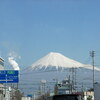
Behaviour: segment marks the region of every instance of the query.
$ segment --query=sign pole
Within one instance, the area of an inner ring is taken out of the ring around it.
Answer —
[[[6,73],[6,78],[5,89],[5,100],[6,100],[6,99],[7,95],[6,97],[7,93],[6,89],[7,85],[7,75]]]

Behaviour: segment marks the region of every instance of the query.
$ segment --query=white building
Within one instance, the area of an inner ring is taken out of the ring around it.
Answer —
[[[4,59],[0,58],[0,70],[4,70]]]

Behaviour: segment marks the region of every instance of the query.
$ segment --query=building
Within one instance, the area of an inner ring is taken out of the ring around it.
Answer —
[[[4,96],[3,92],[4,86],[4,85],[0,83],[0,100],[3,100]],[[4,70],[4,61],[0,56],[0,70]]]
[[[3,60],[0,56],[0,70],[4,70],[4,58]]]
[[[95,83],[94,86],[94,100],[100,100],[100,83]]]
[[[72,91],[72,87],[71,89],[72,86],[69,81],[68,79],[64,79],[61,83],[57,83],[55,86],[55,94],[59,94],[57,95],[64,94],[70,94]]]

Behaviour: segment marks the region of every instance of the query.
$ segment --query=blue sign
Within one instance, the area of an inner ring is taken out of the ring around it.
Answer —
[[[15,70],[0,70],[0,83],[18,83],[19,81],[19,71]]]
[[[32,94],[29,94],[26,96],[32,98]]]

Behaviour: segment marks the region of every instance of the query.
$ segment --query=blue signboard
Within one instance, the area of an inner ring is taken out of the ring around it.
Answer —
[[[0,83],[18,83],[19,81],[19,71],[15,70],[0,70]]]
[[[32,94],[29,94],[26,96],[32,98]]]

